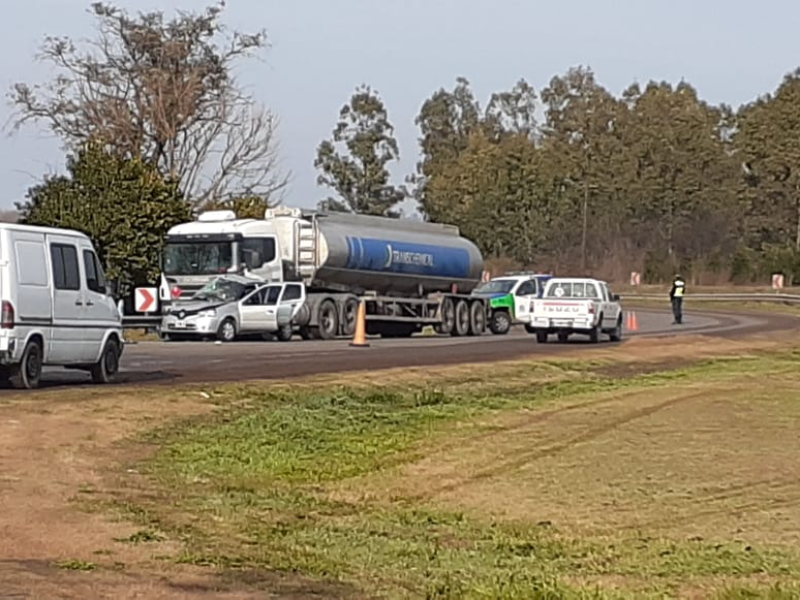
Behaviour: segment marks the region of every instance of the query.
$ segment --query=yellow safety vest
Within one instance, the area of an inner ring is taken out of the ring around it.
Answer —
[[[685,288],[685,284],[682,280],[678,280],[674,282],[675,289],[674,294],[675,297],[682,297],[684,294]]]

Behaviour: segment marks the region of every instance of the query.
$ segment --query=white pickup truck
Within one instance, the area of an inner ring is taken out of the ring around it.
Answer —
[[[598,342],[601,333],[607,334],[611,341],[620,341],[622,337],[622,310],[618,295],[612,294],[607,283],[599,280],[586,278],[552,278],[547,283],[542,297],[531,301],[529,321],[525,328],[529,333],[535,334],[538,343],[547,343],[549,334],[557,334],[559,342],[565,343],[571,334],[579,334],[588,335],[592,343]]]

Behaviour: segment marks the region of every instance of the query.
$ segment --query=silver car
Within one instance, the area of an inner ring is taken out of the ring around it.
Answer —
[[[187,300],[177,301],[167,308],[161,324],[161,337],[166,340],[177,337],[191,337],[204,338],[213,337],[224,342],[230,342],[240,335],[276,334],[280,341],[289,341],[293,333],[292,321],[305,302],[305,286],[301,283],[279,283],[267,284],[237,275],[224,275],[211,281]]]

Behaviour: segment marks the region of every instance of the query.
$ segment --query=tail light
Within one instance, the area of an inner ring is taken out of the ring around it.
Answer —
[[[8,301],[3,301],[0,311],[0,329],[14,329],[15,313],[13,305]]]
[[[588,313],[593,315],[595,312],[595,308],[594,304],[590,302],[588,305]]]

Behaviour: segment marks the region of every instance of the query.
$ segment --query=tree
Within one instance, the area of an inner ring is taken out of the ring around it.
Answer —
[[[117,282],[120,295],[129,286],[150,284],[157,279],[166,231],[171,227],[192,219],[191,208],[180,192],[177,182],[165,181],[155,167],[139,158],[129,159],[108,152],[101,143],[89,142],[75,154],[67,156],[67,175],[53,176],[28,191],[27,201],[17,205],[23,223],[75,229],[88,235],[95,244],[109,280]]]
[[[362,214],[396,216],[392,208],[406,197],[405,190],[389,184],[390,175],[387,165],[399,158],[399,150],[385,106],[379,95],[368,86],[362,85],[354,93],[349,103],[341,108],[338,122],[333,131],[332,140],[325,140],[319,145],[314,166],[321,172],[316,183],[334,189],[338,197],[329,197],[319,204],[328,210],[353,212]]]
[[[267,45],[265,32],[228,34],[220,19],[224,2],[198,13],[182,13],[168,21],[160,11],[133,16],[110,4],[95,2],[90,9],[97,21],[97,35],[87,48],[80,48],[67,37],[47,37],[38,58],[54,67],[59,74],[50,83],[42,85],[14,84],[9,96],[17,111],[12,121],[15,129],[29,122],[45,122],[65,143],[68,150],[75,151],[89,140],[100,143],[122,158],[142,158],[154,165],[163,176],[178,181],[184,194],[197,206],[232,195],[255,194],[271,199],[285,187],[289,179],[278,170],[277,119],[271,111],[259,106],[238,84],[232,73],[239,60],[249,57]]]
[[[618,125],[623,107],[616,98],[596,82],[593,72],[589,69],[579,67],[571,69],[562,77],[554,77],[547,88],[542,91],[542,99],[546,108],[546,120],[542,128],[544,149],[553,155],[554,163],[561,174],[562,182],[562,196],[573,201],[576,216],[579,220],[580,269],[585,272],[588,265],[590,226],[603,238],[616,232],[600,225],[604,217],[611,228],[617,222],[611,209],[619,205],[614,182],[618,176],[617,171],[625,158]]]

